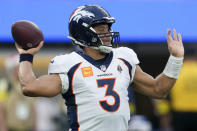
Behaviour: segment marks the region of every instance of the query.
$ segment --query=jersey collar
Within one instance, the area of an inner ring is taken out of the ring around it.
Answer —
[[[112,60],[113,56],[113,52],[112,51],[108,54],[105,56],[105,58],[97,60],[95,60],[89,56],[85,54],[81,53],[83,52],[77,51],[75,52],[78,54],[90,63],[104,72],[106,71]]]

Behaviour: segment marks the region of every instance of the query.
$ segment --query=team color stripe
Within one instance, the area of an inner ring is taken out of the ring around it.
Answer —
[[[70,126],[70,127],[72,130],[73,131],[78,131],[80,126],[78,120],[78,105],[76,103],[76,97],[74,93],[73,92],[73,78],[75,74],[75,73],[81,64],[82,63],[79,63],[75,65],[68,71],[69,87],[69,88],[67,92],[68,93],[63,94],[63,99],[64,97],[67,107],[67,111],[68,119]]]
[[[119,60],[123,61],[124,64],[128,67],[130,78],[131,80],[132,76],[131,71],[132,71],[132,67],[130,63],[124,59],[120,58],[117,59],[121,59]]]

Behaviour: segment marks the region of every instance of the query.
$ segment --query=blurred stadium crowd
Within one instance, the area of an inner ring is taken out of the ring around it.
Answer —
[[[196,85],[197,77],[197,66],[196,47],[195,43],[185,43],[186,53],[184,64],[179,77],[174,87],[167,98],[164,100],[154,100],[150,98],[129,90],[131,117],[129,130],[132,131],[196,131],[197,127],[196,123],[197,119],[197,83]],[[0,73],[1,71],[0,80],[0,131],[62,131],[68,130],[69,127],[66,115],[66,108],[62,96],[57,96],[53,98],[30,98],[23,95],[19,84],[17,75],[18,65],[18,54],[15,53],[13,42],[2,46],[0,55],[1,59],[0,64]],[[143,69],[143,70],[152,75],[155,76],[162,71],[169,56],[165,43],[160,44],[158,43],[138,43],[126,44],[125,42],[124,46],[128,46],[136,51],[141,62],[140,65]],[[42,50],[34,60],[34,69],[37,74],[42,74],[47,73],[47,67],[50,61],[50,59],[59,54],[64,53],[68,53],[76,48],[70,44],[64,44],[46,43]]]

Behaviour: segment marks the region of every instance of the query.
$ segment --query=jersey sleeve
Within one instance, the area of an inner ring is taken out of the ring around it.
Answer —
[[[53,58],[50,62],[48,70],[48,74],[52,74],[56,73],[60,74],[58,73],[65,73],[66,71],[66,67],[67,66],[63,65],[67,63],[62,60],[65,60],[67,57],[64,55],[60,55],[62,56],[57,56]]]
[[[125,56],[126,60],[128,60],[129,63],[133,65],[139,64],[139,60],[136,53],[131,49],[126,47],[121,47],[123,48],[123,52],[126,57]]]
[[[131,66],[132,67],[131,71],[131,75],[134,76],[131,78],[131,82],[132,82],[134,77],[136,69],[136,65],[139,64],[139,60],[136,53],[131,49],[126,47],[120,47],[119,51],[120,49],[120,54],[122,58],[126,60]]]
[[[62,92],[60,93],[66,93],[69,87],[69,82],[67,74],[66,62],[63,60],[67,59],[66,55],[59,55],[61,56],[57,56],[53,58],[50,62],[48,70],[48,74],[59,74],[60,80],[61,78]]]

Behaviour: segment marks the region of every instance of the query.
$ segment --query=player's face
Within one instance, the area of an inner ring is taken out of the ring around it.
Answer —
[[[102,41],[104,45],[109,45],[107,46],[111,45],[111,34],[109,32],[109,26],[106,24],[101,24],[97,25],[93,27],[99,36],[99,37]]]

